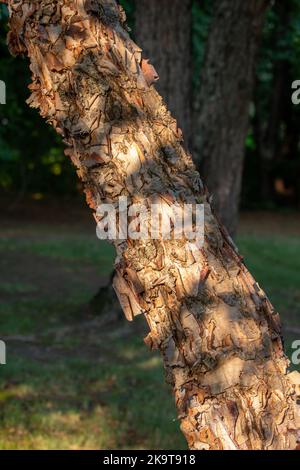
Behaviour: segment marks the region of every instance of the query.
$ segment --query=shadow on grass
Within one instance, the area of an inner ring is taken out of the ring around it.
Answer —
[[[17,355],[10,355],[8,346],[8,365],[1,370],[0,385],[1,418],[0,449],[26,448],[45,449],[135,449],[139,448],[152,449],[172,449],[185,448],[185,443],[176,424],[176,412],[168,389],[164,384],[161,361],[158,356],[150,356],[142,342],[132,337],[124,338],[124,334],[112,336],[98,333],[99,341],[98,358],[72,358],[65,355],[52,361],[51,353],[43,360],[35,360]]]

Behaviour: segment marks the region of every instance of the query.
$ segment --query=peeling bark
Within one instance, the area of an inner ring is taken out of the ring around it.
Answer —
[[[95,211],[101,202],[115,203],[120,195],[127,196],[130,201],[148,204],[155,198],[169,202],[205,203],[205,246],[200,249],[184,240],[121,240],[114,242],[117,251],[115,288],[127,318],[131,321],[137,313],[145,315],[150,331],[145,341],[151,349],[158,348],[162,353],[167,379],[173,386],[181,428],[191,449],[296,449],[300,417],[296,402],[299,392],[299,374],[287,374],[288,361],[283,352],[279,317],[265,295],[246,268],[226,232],[213,215],[205,190],[190,157],[182,146],[182,137],[173,119],[152,84],[156,74],[143,60],[140,48],[132,42],[126,30],[124,13],[113,0],[57,0],[9,1],[10,13],[9,47],[13,54],[28,54],[32,73],[31,96],[28,101],[62,136],[67,146],[66,154],[71,158],[84,185],[89,205]]]

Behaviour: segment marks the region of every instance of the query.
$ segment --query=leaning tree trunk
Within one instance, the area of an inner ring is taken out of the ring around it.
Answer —
[[[195,104],[194,127],[194,145],[195,157],[201,169],[205,183],[214,197],[214,206],[217,213],[232,236],[237,228],[245,145],[245,140],[247,135],[249,120],[249,107],[254,87],[256,58],[264,19],[269,0],[217,0],[216,9],[208,40],[201,81],[200,91],[196,96]]]
[[[176,120],[180,128],[182,128],[186,144],[190,144],[192,119],[191,113],[192,105],[192,0],[171,0],[136,0],[135,25],[135,36],[138,43],[143,49],[145,55],[150,58],[159,76],[157,88]]]
[[[9,0],[10,18],[9,44],[11,52],[29,54],[33,76],[29,104],[37,108],[62,136],[68,148],[66,154],[71,157],[85,186],[88,203],[95,212],[101,202],[116,204],[120,195],[127,196],[130,203],[141,202],[148,206],[154,201],[166,207],[173,202],[203,203],[205,207],[205,245],[201,249],[185,240],[116,240],[115,245],[117,252],[115,288],[127,318],[131,320],[138,314],[143,314],[149,326],[146,344],[161,351],[168,381],[173,385],[181,427],[191,449],[292,449],[296,447],[299,424],[299,412],[296,401],[298,376],[287,374],[288,361],[283,352],[279,318],[263,292],[245,267],[226,234],[213,215],[200,179],[191,159],[182,146],[182,139],[175,122],[152,85],[154,71],[141,56],[141,51],[130,39],[125,26],[125,15],[113,0],[87,1],[49,0],[25,1]]]

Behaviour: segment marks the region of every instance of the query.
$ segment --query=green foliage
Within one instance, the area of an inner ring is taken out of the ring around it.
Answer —
[[[246,166],[243,185],[243,207],[275,207],[279,205],[298,205],[300,200],[300,156],[299,137],[300,107],[293,105],[291,100],[292,90],[291,86],[293,81],[300,79],[300,2],[296,0],[288,2],[281,2],[277,0],[269,10],[265,23],[256,74],[255,101],[251,115],[251,127],[246,143]],[[275,182],[279,178],[287,190],[286,195],[276,193],[275,188]],[[262,201],[263,185],[265,180],[269,181],[270,189]],[[262,155],[269,151],[270,155],[267,159]],[[264,180],[261,179],[264,171]]]
[[[135,0],[120,0],[120,2],[119,2],[124,9],[126,13],[127,19],[127,23],[130,28],[133,28],[134,24],[134,20],[135,4]]]
[[[64,156],[61,142],[55,132],[40,117],[36,110],[31,109],[26,105],[26,101],[29,96],[30,73],[27,59],[13,57],[9,54],[6,43],[7,23],[7,9],[1,4],[0,17],[0,79],[6,83],[7,97],[6,96],[7,105],[0,105],[0,191],[17,193],[22,192],[43,194],[47,193],[66,194],[75,194],[76,190],[73,168]]]
[[[214,1],[208,0],[198,1],[194,0],[192,8],[193,8],[193,19],[192,32],[193,48],[194,62],[193,66],[194,77],[193,81],[194,83],[194,87],[200,86],[201,69],[202,69],[205,53],[205,48],[213,13]]]

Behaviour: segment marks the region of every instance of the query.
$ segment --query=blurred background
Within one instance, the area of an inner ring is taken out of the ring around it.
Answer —
[[[7,344],[7,365],[0,368],[0,449],[132,449],[185,449],[185,442],[179,430],[170,392],[165,385],[160,358],[147,350],[143,343],[144,325],[139,319],[129,326],[121,315],[109,284],[114,258],[113,248],[96,239],[93,219],[83,200],[81,185],[72,166],[64,154],[60,139],[26,103],[29,93],[30,73],[27,59],[11,57],[6,47],[7,10],[0,5],[0,79],[6,83],[6,105],[0,105],[0,336]],[[237,0],[122,0],[133,36],[160,75],[157,87],[168,104],[185,136],[185,142],[212,195],[216,211],[237,243],[249,267],[282,315],[287,353],[291,358],[293,341],[300,339],[299,309],[300,305],[300,106],[292,103],[292,83],[300,78],[300,1]]]

